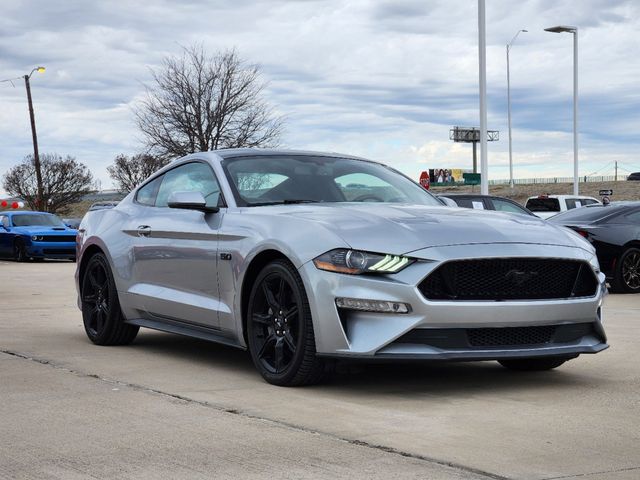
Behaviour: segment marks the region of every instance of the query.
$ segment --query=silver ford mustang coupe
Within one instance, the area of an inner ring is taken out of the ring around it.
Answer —
[[[162,168],[112,209],[89,212],[81,223],[78,236],[76,283],[86,334],[97,345],[122,345],[134,341],[140,326],[205,339],[249,350],[254,364],[266,381],[279,385],[299,385],[317,382],[337,358],[376,360],[495,360],[514,370],[549,370],[583,353],[596,353],[607,348],[601,309],[606,284],[592,246],[576,233],[530,216],[447,207],[413,181],[383,164],[344,155],[307,152],[234,149],[188,155]]]

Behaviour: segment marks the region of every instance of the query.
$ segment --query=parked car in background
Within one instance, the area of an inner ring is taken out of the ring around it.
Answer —
[[[100,346],[132,343],[140,326],[206,339],[249,350],[253,363],[266,381],[280,386],[316,383],[335,359],[384,360],[495,360],[513,370],[550,370],[581,354],[596,353],[608,347],[599,312],[606,287],[592,246],[574,233],[534,217],[446,207],[431,194],[395,169],[371,161],[337,154],[241,149],[190,154],[159,170],[112,209],[88,212],[81,224],[76,285],[87,337]]]
[[[484,210],[492,210],[512,213],[516,213],[533,216],[534,214],[515,201],[504,197],[475,194],[462,194],[449,193],[437,195],[438,197],[452,200],[460,207]]]
[[[633,172],[635,173],[631,173],[627,178],[628,181],[640,181],[640,172]]]
[[[89,211],[93,211],[107,209],[113,208],[118,205],[119,202],[115,201],[102,201],[100,202],[96,202],[91,205],[89,209]]]
[[[569,227],[588,240],[595,247],[600,266],[610,283],[611,290],[615,292],[640,293],[640,202],[616,202],[609,205],[593,205],[559,214],[548,220],[552,223]]]
[[[41,259],[45,258],[58,259],[76,259],[75,241],[77,230],[68,227],[55,215],[46,212],[28,211],[5,211],[0,213],[0,256],[9,257],[21,262],[31,259]]]
[[[592,197],[584,196],[562,195],[541,195],[528,197],[525,207],[539,217],[545,219],[562,212],[589,205],[596,204],[601,204],[600,200]]]

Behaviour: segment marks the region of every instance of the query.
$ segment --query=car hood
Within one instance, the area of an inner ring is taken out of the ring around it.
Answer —
[[[564,227],[559,227],[532,216],[460,208],[389,204],[334,203],[277,207],[281,214],[317,222],[340,237],[353,248],[395,254],[403,254],[424,248],[441,246],[495,243],[515,243],[577,247],[590,250],[589,244]]]
[[[56,227],[38,226],[22,226],[18,227],[14,227],[10,230],[14,233],[19,233],[29,235],[75,235],[77,232],[77,230],[69,228]]]

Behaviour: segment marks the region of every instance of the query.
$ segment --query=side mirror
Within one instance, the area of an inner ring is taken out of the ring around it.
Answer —
[[[201,192],[194,191],[186,192],[174,192],[169,196],[168,203],[168,207],[171,208],[201,211],[205,213],[217,213],[220,209],[217,207],[211,207],[206,205],[206,201]]]

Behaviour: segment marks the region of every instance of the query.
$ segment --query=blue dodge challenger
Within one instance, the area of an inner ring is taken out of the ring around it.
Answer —
[[[26,261],[30,259],[41,259],[45,258],[60,259],[75,259],[75,241],[77,230],[69,228],[55,215],[43,212],[23,211],[6,211],[0,213],[0,257],[10,257],[17,261]]]

